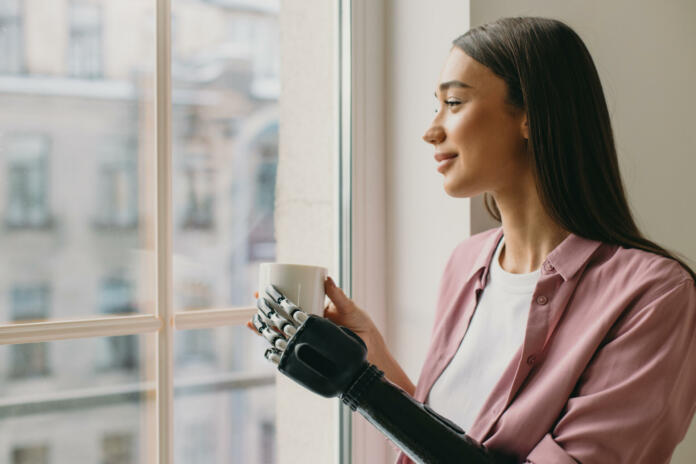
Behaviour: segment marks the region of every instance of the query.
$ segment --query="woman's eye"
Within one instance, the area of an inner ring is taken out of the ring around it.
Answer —
[[[461,103],[462,102],[449,100],[444,102],[447,106],[452,107],[457,105]],[[435,111],[436,114],[438,112],[438,108],[437,105],[434,111]]]

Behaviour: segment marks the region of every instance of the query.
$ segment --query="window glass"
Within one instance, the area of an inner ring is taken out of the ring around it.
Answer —
[[[175,423],[175,464],[224,463],[272,464],[277,463],[276,456],[275,403],[275,390],[273,386],[249,388],[182,392],[175,396],[175,412],[177,419]]]
[[[23,69],[23,61],[22,16],[21,0],[0,0],[0,75],[5,74],[9,75],[21,73]]]
[[[13,447],[11,456],[11,464],[49,464],[49,449],[48,445],[25,445],[23,446],[19,446]]]
[[[242,462],[252,464],[275,464],[276,433],[275,428],[275,366],[262,356],[268,344],[265,340],[245,327],[224,327],[212,329],[177,331],[175,338],[175,463],[182,464]]]
[[[0,346],[0,458],[1,462],[34,464],[44,462],[52,464],[95,463],[115,464],[148,463],[147,456],[155,452],[153,440],[156,429],[154,406],[154,334],[113,338],[137,342],[137,364],[131,368],[105,370],[100,367],[98,346],[103,339],[93,338],[20,345]],[[25,361],[32,365],[39,363],[32,356],[39,358],[48,367],[41,377],[13,375],[13,363],[8,361],[16,355],[15,349],[26,346],[35,346],[41,348],[31,352]]]
[[[154,103],[155,29],[155,0],[40,0],[40,4],[16,0],[0,0],[0,109],[0,216],[0,322],[13,321],[12,290],[28,282],[43,281],[51,288],[46,319],[73,319],[126,311],[104,308],[110,291],[103,283],[116,273],[129,283],[128,312],[153,313],[156,290],[155,272],[156,166]]]
[[[174,304],[177,311],[253,305],[257,282],[258,264],[263,261],[274,261],[276,257],[274,227],[275,191],[278,157],[278,100],[279,88],[278,2],[196,2],[172,0],[172,10],[173,202],[173,264]],[[201,356],[205,348],[201,338],[199,345]]]
[[[45,228],[51,226],[51,217],[47,193],[48,175],[48,158],[49,144],[47,138],[39,134],[25,134],[8,137],[6,154],[8,195],[7,204],[7,213],[4,221],[9,228]]]
[[[207,377],[213,375],[231,373],[243,373],[247,375],[273,377],[276,367],[262,356],[268,346],[268,342],[262,337],[252,332],[245,326],[228,326],[219,328],[184,330],[175,331],[175,364],[174,379],[191,380],[200,376]]]
[[[102,76],[102,53],[103,49],[102,36],[101,6],[97,3],[88,3],[84,1],[74,1],[70,3],[69,12],[70,33],[69,40],[69,61],[68,66],[70,75],[79,78],[98,78]]]
[[[27,322],[41,320],[47,317],[49,313],[50,295],[50,287],[45,283],[19,285],[11,289],[11,302],[12,320],[16,322]],[[14,379],[49,376],[50,370],[46,343],[28,343],[10,346],[10,366],[9,377]]]

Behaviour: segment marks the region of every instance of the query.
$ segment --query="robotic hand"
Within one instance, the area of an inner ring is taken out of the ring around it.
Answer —
[[[327,319],[305,313],[270,284],[262,297],[257,300],[258,311],[252,319],[257,331],[267,339],[271,345],[264,354],[282,373],[308,389],[325,397],[338,397],[353,410],[360,413],[386,436],[395,443],[414,461],[420,463],[438,463],[500,464],[510,462],[502,456],[497,456],[469,437],[455,424],[434,412],[429,406],[418,402],[400,388],[388,381],[377,367],[367,362],[367,348],[362,339],[349,329],[335,324]]]

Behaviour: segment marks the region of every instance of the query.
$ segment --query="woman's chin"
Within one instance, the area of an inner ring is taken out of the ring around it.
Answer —
[[[453,182],[445,177],[443,183],[444,191],[450,196],[456,198],[467,198],[472,197],[476,195],[466,184],[460,181],[458,182]]]

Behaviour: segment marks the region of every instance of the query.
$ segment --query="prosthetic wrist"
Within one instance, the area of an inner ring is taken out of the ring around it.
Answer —
[[[469,437],[455,424],[436,413],[426,405],[418,402],[400,388],[387,380],[377,367],[367,362],[367,348],[362,339],[350,330],[318,316],[308,315],[288,300],[274,286],[269,286],[264,297],[257,300],[259,311],[254,317],[255,328],[274,346],[266,350],[265,357],[277,364],[281,372],[306,388],[325,397],[338,397],[353,410],[360,413],[389,439],[395,443],[414,461],[420,463],[452,463],[497,464],[509,462],[497,456]]]

